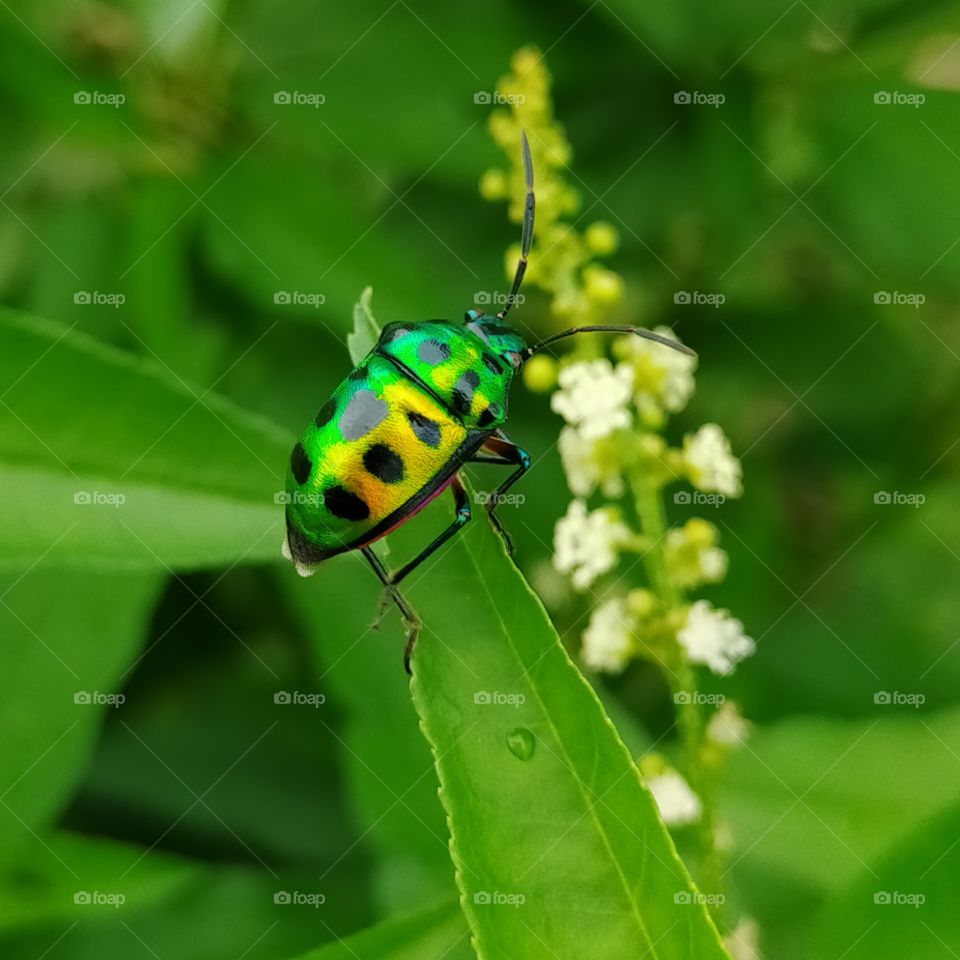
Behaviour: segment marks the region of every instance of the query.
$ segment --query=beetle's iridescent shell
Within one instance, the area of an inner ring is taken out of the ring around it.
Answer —
[[[395,360],[443,401],[450,411],[468,427],[491,430],[501,425],[506,417],[508,392],[514,371],[512,365],[500,357],[478,336],[465,326],[444,321],[428,321],[414,324],[393,323],[383,329],[378,347],[383,354]]]
[[[287,550],[300,565],[312,565],[332,555],[367,544],[392,529],[429,501],[506,417],[507,394],[514,370],[509,360],[500,359],[484,339],[462,325],[440,321],[387,325],[374,349],[338,387],[304,431],[292,452],[287,480]]]

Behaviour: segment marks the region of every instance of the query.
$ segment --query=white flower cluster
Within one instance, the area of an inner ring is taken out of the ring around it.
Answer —
[[[725,675],[732,673],[737,663],[753,653],[755,648],[754,641],[744,633],[742,621],[734,618],[725,610],[717,610],[706,600],[697,600],[689,609],[684,626],[678,632],[677,639],[690,661],[706,665],[714,674]]]
[[[637,621],[629,611],[624,597],[616,597],[602,603],[592,612],[589,624],[582,636],[582,657],[587,668],[615,673],[622,671],[632,653],[632,637]]]
[[[662,773],[648,779],[646,784],[656,802],[662,821],[669,826],[681,826],[696,822],[700,818],[702,810],[701,802],[681,774],[667,767]]]
[[[724,677],[755,649],[740,620],[692,595],[699,587],[724,580],[729,558],[719,545],[718,527],[704,519],[690,516],[682,524],[667,528],[663,515],[663,488],[672,483],[688,482],[704,493],[718,494],[717,501],[742,495],[742,470],[721,427],[711,422],[686,435],[680,448],[671,448],[661,432],[669,415],[682,410],[694,392],[695,359],[639,337],[626,337],[615,342],[616,363],[604,358],[573,362],[559,369],[545,360],[529,379],[545,389],[556,383],[550,406],[566,420],[558,441],[567,483],[575,498],[555,527],[553,566],[580,593],[614,570],[624,551],[641,555],[648,583],[627,585],[600,598],[582,635],[581,659],[587,669],[615,674],[622,672],[634,657],[647,656],[677,675],[676,665],[701,665]],[[684,768],[691,782],[656,753],[642,758],[639,765],[665,824],[676,828],[702,821],[711,793],[699,796],[690,783],[708,783],[727,753],[743,742],[751,727],[732,702],[725,702],[701,723],[699,706],[688,698],[676,702],[695,714],[684,755],[704,767]],[[587,498],[599,494],[609,501],[622,498],[632,493],[635,509],[589,508]],[[658,334],[674,336],[668,328],[658,328]]]
[[[559,572],[569,574],[574,588],[580,591],[586,590],[599,576],[612,570],[617,561],[619,547],[630,539],[632,533],[618,518],[616,512],[611,509],[600,509],[590,512],[582,500],[575,500],[570,503],[567,513],[556,525],[554,539],[554,566]]]
[[[704,425],[695,433],[684,438],[683,457],[691,483],[702,491],[719,493],[732,498],[742,495],[741,468],[739,461],[733,456],[730,444],[722,429],[716,424],[709,423]]]
[[[567,425],[561,429],[558,446],[569,487],[576,496],[588,497],[598,488],[606,498],[616,499],[622,496],[625,490],[621,449],[613,436],[595,440],[588,437],[577,427]]]
[[[695,390],[694,372],[697,361],[695,357],[665,347],[645,338],[629,337],[621,341],[621,352],[634,371],[635,402],[641,413],[654,413],[657,409],[671,414],[681,411],[686,405]],[[672,339],[678,339],[670,327],[660,326],[654,332]]]
[[[630,367],[622,364],[615,367],[606,358],[592,361],[570,364],[561,370],[558,377],[559,389],[551,396],[551,407],[569,423],[577,427],[582,438],[588,440],[606,436],[615,430],[630,427],[631,413],[628,407],[632,392],[633,372]]]

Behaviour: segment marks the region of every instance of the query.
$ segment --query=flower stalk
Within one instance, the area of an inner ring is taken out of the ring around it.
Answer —
[[[722,929],[722,859],[717,841],[716,791],[726,755],[746,736],[747,724],[723,695],[703,695],[698,689],[698,672],[703,668],[727,677],[755,648],[739,620],[697,595],[701,588],[723,581],[728,565],[714,524],[691,514],[679,525],[668,524],[665,494],[674,487],[674,504],[687,510],[702,503],[718,508],[742,494],[741,468],[720,425],[707,422],[672,446],[668,437],[670,417],[685,409],[695,391],[695,358],[648,339],[622,335],[611,343],[595,336],[578,338],[573,352],[558,360],[544,353],[527,363],[523,380],[532,391],[550,393],[550,407],[565,420],[557,443],[573,500],[555,528],[553,566],[588,604],[589,622],[581,636],[581,657],[588,670],[621,673],[637,660],[653,662],[663,671],[675,704],[677,737],[676,767],[661,753],[649,753],[638,761],[666,824],[673,830],[695,830],[698,878]],[[538,226],[526,282],[548,294],[551,325],[609,322],[614,310],[631,323],[624,280],[601,261],[615,252],[619,241],[613,228],[599,221],[577,230],[578,196],[562,176],[572,154],[563,130],[553,117],[549,75],[537,50],[525,49],[513,56],[511,73],[498,82],[498,89],[513,95],[514,109],[491,113],[490,134],[506,155],[508,168],[487,171],[480,185],[485,198],[508,200],[511,217],[521,216],[524,186],[517,145],[521,128],[527,131],[537,170]],[[622,556],[640,554],[643,564],[620,564]],[[659,326],[656,333],[679,340],[668,326]],[[507,273],[512,274],[515,250],[506,257]]]

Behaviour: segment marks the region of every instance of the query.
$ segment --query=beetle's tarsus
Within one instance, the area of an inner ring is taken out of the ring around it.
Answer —
[[[419,621],[409,620],[405,622],[407,632],[407,637],[403,655],[404,669],[408,675],[412,675],[411,664],[411,659],[421,625]]]
[[[513,556],[515,552],[515,547],[513,539],[500,520],[493,508],[495,504],[486,504],[486,512],[492,526],[504,544],[509,556]]]

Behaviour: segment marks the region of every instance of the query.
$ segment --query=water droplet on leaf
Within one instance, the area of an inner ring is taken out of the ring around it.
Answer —
[[[519,759],[523,761],[529,760],[533,755],[536,743],[534,736],[527,728],[516,728],[506,735],[507,745],[511,752]]]

